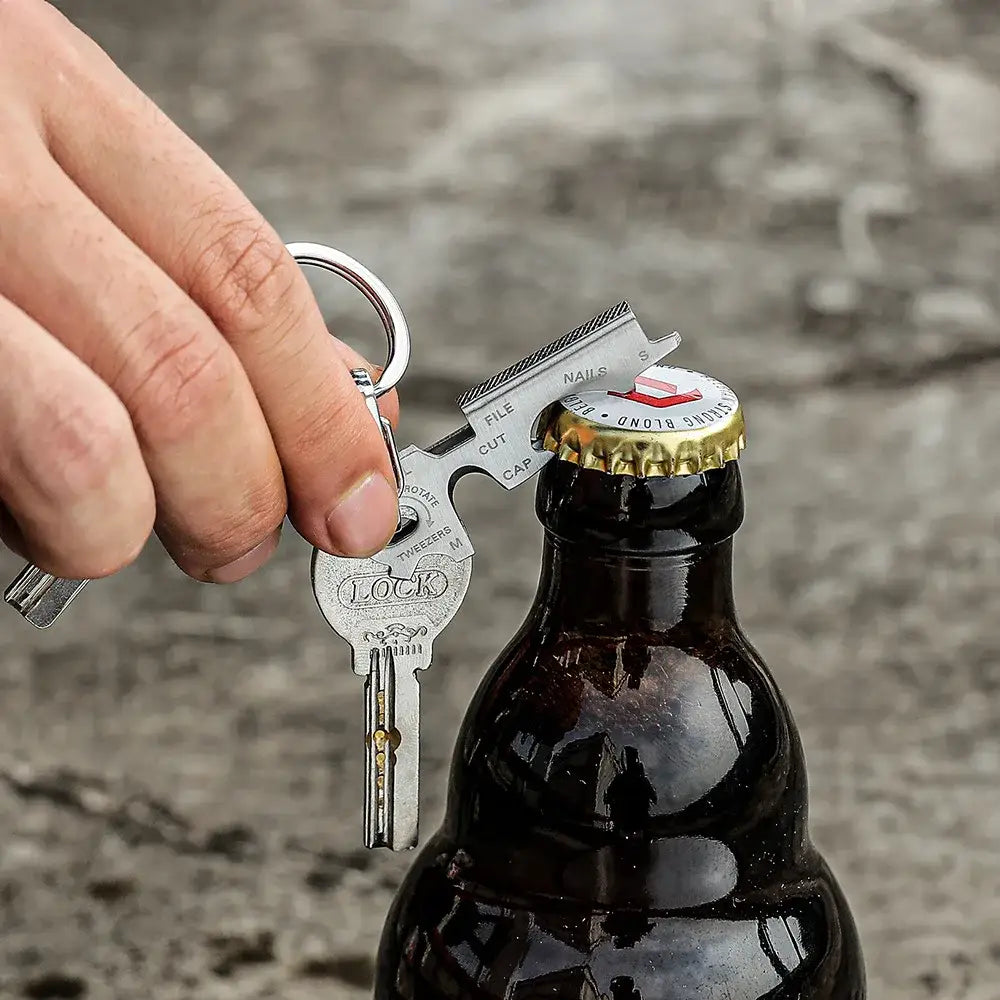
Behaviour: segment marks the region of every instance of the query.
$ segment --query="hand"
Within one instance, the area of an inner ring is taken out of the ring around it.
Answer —
[[[226,175],[122,74],[99,48],[43,0],[0,0],[0,536],[51,574],[91,579],[111,574],[136,558],[153,528],[179,566],[192,577],[213,582],[234,582],[261,566],[275,549],[286,510],[297,529],[314,545],[334,554],[367,555],[384,547],[396,523],[396,495],[385,446],[348,372],[362,359],[328,334],[307,282],[280,239]],[[396,399],[385,396],[386,416],[396,418]]]

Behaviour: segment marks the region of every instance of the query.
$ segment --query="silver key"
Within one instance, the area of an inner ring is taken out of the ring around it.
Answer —
[[[90,581],[63,579],[51,575],[29,563],[9,586],[4,594],[4,600],[38,629],[49,628]]]
[[[471,580],[472,559],[457,562],[436,552],[421,558],[410,580],[392,578],[387,568],[371,559],[338,558],[316,551],[312,567],[313,587],[319,607],[330,626],[351,644],[354,672],[365,677],[365,796],[364,827],[365,843],[368,848],[385,847],[398,851],[414,848],[418,842],[419,788],[420,692],[417,672],[431,666],[433,641],[458,612]]]

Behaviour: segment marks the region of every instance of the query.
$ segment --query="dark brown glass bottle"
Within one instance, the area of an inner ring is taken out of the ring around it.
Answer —
[[[536,508],[546,532],[539,593],[527,619],[484,681],[460,732],[445,823],[423,850],[393,905],[380,947],[376,1000],[865,1000],[865,977],[857,934],[844,897],[808,836],[806,775],[800,742],[785,702],[736,620],[731,583],[732,538],[743,518],[743,492],[735,456],[742,444],[742,419],[734,396],[729,409],[706,391],[696,401],[718,407],[719,422],[687,446],[674,430],[626,434],[633,419],[683,423],[683,413],[696,415],[676,384],[706,377],[662,367],[653,372],[663,391],[646,399],[681,399],[681,403],[643,403],[641,390],[626,405],[573,396],[575,413],[554,436],[561,457],[542,470]],[[576,419],[595,404],[592,421],[618,420],[617,439],[601,443]],[[629,448],[643,475],[612,475],[600,468],[629,467]]]

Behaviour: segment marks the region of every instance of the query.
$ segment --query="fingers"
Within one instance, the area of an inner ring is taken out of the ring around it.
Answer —
[[[0,365],[6,386],[0,397],[0,531],[12,547],[48,572],[72,579],[97,578],[117,571],[136,557],[152,530],[155,508],[153,489],[128,414],[114,394],[72,354],[11,303],[0,296]]]
[[[72,416],[94,440],[86,446],[86,467],[100,462],[100,476],[118,482],[108,465],[123,448],[104,426],[109,421],[107,397],[121,399],[114,412],[129,427],[132,475],[141,454],[156,493],[156,530],[181,568],[202,580],[228,582],[246,574],[273,552],[285,511],[285,493],[280,464],[252,388],[235,355],[208,317],[86,199],[42,150],[30,163],[31,187],[24,186],[16,200],[0,199],[0,292],[86,364],[97,387],[89,394],[106,402],[95,418],[66,400],[71,415],[61,414],[59,424],[68,435]],[[120,516],[114,493],[86,510],[104,525],[114,525]],[[37,479],[50,460],[43,448],[24,457],[23,475]],[[26,508],[12,478],[9,506],[27,533]],[[104,495],[89,483],[70,489],[90,497]],[[46,520],[42,535],[50,538],[53,528]],[[41,397],[44,387],[33,383],[31,392]],[[54,490],[47,503],[59,503]],[[75,234],[68,247],[65,233]],[[35,382],[46,378],[43,367]],[[31,256],[18,251],[31,246]]]
[[[328,333],[304,275],[286,251],[282,241],[220,169],[122,76],[94,46],[75,38],[67,44],[73,54],[64,58],[73,85],[42,93],[51,152],[90,199],[191,297],[228,341],[249,378],[279,456],[288,490],[289,512],[297,528],[316,546],[335,553],[362,555],[381,549],[390,536],[397,519],[395,490],[384,444],[352,381],[340,349]]]

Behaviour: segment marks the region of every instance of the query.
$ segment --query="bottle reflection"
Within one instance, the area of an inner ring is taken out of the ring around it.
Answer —
[[[652,807],[657,801],[657,794],[640,760],[638,750],[633,747],[625,747],[622,753],[620,771],[610,783],[604,795],[613,830],[628,840],[638,839],[647,831]]]
[[[548,974],[518,985],[514,991],[512,1000],[550,1000],[554,997],[576,1000],[607,1000],[600,992],[589,968],[584,967]]]
[[[610,985],[610,995],[609,1000],[643,1000],[639,991],[635,986],[635,981],[630,977],[624,976],[615,978]]]
[[[639,913],[620,912],[609,914],[603,921],[601,925],[605,936],[611,941],[616,949],[626,949],[633,948],[641,942],[654,928],[655,924],[645,914]]]

